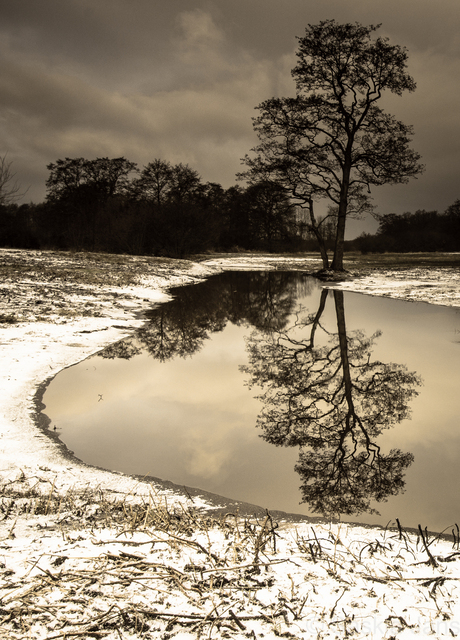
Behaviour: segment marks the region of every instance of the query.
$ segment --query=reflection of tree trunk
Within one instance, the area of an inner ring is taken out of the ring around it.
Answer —
[[[358,425],[366,441],[366,446],[369,456],[371,449],[379,450],[378,446],[372,444],[368,434],[355,410],[353,399],[353,386],[351,376],[346,329],[343,291],[334,290],[339,343],[341,357],[344,393],[347,405],[346,428],[343,432],[342,444],[347,434],[351,432],[356,447],[356,435],[354,431],[355,426]]]
[[[404,472],[413,460],[413,455],[394,448],[386,455],[382,455],[375,440],[381,431],[399,422],[408,415],[408,400],[415,395],[414,385],[419,384],[416,374],[406,372],[405,366],[371,361],[372,345],[379,332],[369,339],[360,331],[347,332],[344,305],[344,294],[340,291],[333,291],[336,312],[337,330],[324,327],[324,335],[321,329],[328,291],[324,288],[316,311],[300,318],[298,313],[294,324],[286,330],[276,331],[272,336],[253,334],[249,343],[250,364],[242,370],[251,374],[250,385],[257,384],[264,390],[258,397],[264,406],[256,424],[264,430],[262,437],[265,441],[278,446],[300,446],[299,461],[295,468],[302,478],[302,501],[310,504],[314,511],[329,515],[372,513],[371,500],[382,501],[402,490],[404,486]],[[326,344],[315,345],[325,337],[329,338]]]
[[[348,417],[354,413],[354,409],[352,393],[352,384],[350,370],[350,366],[348,354],[348,347],[346,331],[343,291],[334,290],[334,297],[336,309],[339,342],[341,357],[344,387],[348,410]]]
[[[354,438],[354,430],[356,419],[355,409],[353,401],[352,386],[346,329],[344,305],[344,297],[342,291],[334,290],[334,297],[336,310],[340,355],[342,367],[343,385],[347,409],[345,420],[345,427],[340,434],[340,441],[338,445],[338,451],[340,451],[340,461],[338,461],[339,467],[343,464],[346,456],[345,443],[347,436],[351,434],[352,438],[355,442],[355,450],[356,448],[356,442]]]
[[[310,348],[314,348],[314,341],[315,333],[320,321],[320,319],[324,310],[326,302],[328,295],[328,289],[323,288],[321,292],[320,304],[319,305],[318,310],[313,321],[310,336]]]

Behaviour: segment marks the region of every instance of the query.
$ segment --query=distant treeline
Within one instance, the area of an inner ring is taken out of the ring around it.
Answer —
[[[124,158],[87,160],[83,158],[64,158],[48,165],[49,177],[46,183],[47,193],[45,202],[37,204],[8,204],[0,207],[0,245],[21,248],[103,251],[178,257],[211,250],[229,251],[238,249],[276,252],[316,250],[316,242],[310,236],[301,211],[289,201],[282,188],[263,182],[244,188],[238,185],[225,189],[219,184],[202,181],[198,173],[187,165],[171,163],[156,159],[141,170],[133,163]]]
[[[438,252],[460,251],[460,200],[456,200],[445,212],[419,210],[414,213],[394,214],[388,214],[381,217],[377,233],[373,235],[363,234],[348,245],[348,249],[355,249],[365,253],[400,252]]]
[[[18,248],[80,250],[176,257],[182,257],[202,252],[250,250],[273,252],[317,251],[319,247],[310,227],[306,212],[291,202],[284,189],[271,182],[261,182],[245,187],[238,185],[225,189],[218,183],[203,182],[198,173],[187,165],[171,163],[157,159],[140,169],[134,163],[122,158],[89,160],[82,158],[67,158],[48,165],[49,177],[46,183],[46,198],[44,202],[19,205],[11,202],[0,204],[0,246]],[[381,216],[379,229],[375,235],[366,234],[345,243],[345,249],[371,252],[460,251],[460,199],[443,212],[421,211],[399,215],[391,214]],[[321,231],[329,249],[333,247],[335,219],[330,213],[321,223]]]

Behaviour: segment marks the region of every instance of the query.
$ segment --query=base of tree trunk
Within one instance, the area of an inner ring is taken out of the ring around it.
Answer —
[[[338,282],[345,281],[353,279],[352,275],[348,271],[344,270],[322,269],[318,271],[313,273],[312,272],[312,276],[322,281],[331,282]]]

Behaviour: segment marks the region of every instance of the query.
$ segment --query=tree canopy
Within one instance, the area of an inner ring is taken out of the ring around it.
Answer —
[[[110,159],[106,157],[90,160],[81,157],[60,159],[47,165],[50,174],[46,183],[47,191],[47,200],[56,201],[60,199],[74,197],[76,192],[92,186],[93,191],[98,193],[105,198],[112,196],[125,190],[129,182],[129,175],[137,170],[137,165],[127,160],[123,157]]]
[[[296,97],[275,97],[265,101],[257,107],[260,113],[254,120],[254,129],[261,143],[253,149],[254,155],[243,160],[249,169],[239,176],[252,180],[271,181],[282,186],[290,196],[308,211],[310,228],[319,240],[324,266],[342,271],[346,217],[372,211],[370,188],[377,185],[403,183],[423,170],[419,154],[409,147],[413,130],[376,105],[386,90],[398,95],[415,89],[415,82],[406,70],[408,54],[404,47],[390,44],[388,38],[372,37],[380,25],[340,24],[331,19],[307,27],[305,36],[299,39],[296,65],[291,72],[296,83]],[[314,211],[314,202],[327,199],[335,219],[335,242],[333,259],[330,265],[323,239],[321,224]]]
[[[65,157],[47,165],[49,176],[46,182],[47,194],[45,203],[17,206],[5,190],[2,196],[0,180],[0,245],[33,248],[56,248],[169,256],[178,258],[210,250],[253,250],[280,251],[307,250],[312,242],[298,223],[296,210],[280,186],[264,182],[251,184],[246,188],[235,186],[225,189],[216,182],[204,182],[198,172],[187,164],[175,164],[157,157],[142,168],[123,157],[87,159]],[[8,163],[4,162],[5,185],[12,178]]]

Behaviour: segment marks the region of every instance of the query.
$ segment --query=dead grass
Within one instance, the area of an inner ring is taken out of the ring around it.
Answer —
[[[130,286],[138,280],[134,269],[130,269],[129,260],[126,256],[117,256],[115,261],[111,255],[103,256],[95,254],[75,254],[63,252],[27,252],[26,257],[23,252],[14,253],[10,251],[6,260],[0,253],[0,275],[3,280],[8,279],[21,280],[31,278],[49,284],[59,281],[68,284],[72,283],[84,286],[89,285]]]
[[[25,280],[29,278],[49,284],[58,281],[65,284],[76,284],[82,286],[91,286],[100,285],[112,287],[125,287],[137,284],[140,277],[154,270],[155,274],[170,273],[172,267],[176,270],[187,270],[190,265],[189,261],[154,257],[82,252],[48,251],[22,251],[4,250],[0,255],[0,277],[4,280]]]
[[[193,505],[174,507],[152,492],[148,497],[112,495],[98,488],[60,494],[49,480],[21,475],[16,480],[2,483],[0,515],[6,533],[0,541],[0,549],[5,559],[14,543],[17,520],[28,521],[36,551],[25,557],[25,569],[19,574],[6,559],[0,566],[0,637],[12,639],[35,638],[161,638],[165,640],[177,636],[202,638],[313,637],[368,637],[362,609],[365,598],[373,604],[375,616],[380,612],[386,632],[416,629],[425,614],[433,627],[452,619],[452,590],[460,578],[453,572],[446,574],[445,568],[459,561],[458,538],[451,552],[440,557],[435,550],[437,540],[416,538],[403,531],[373,531],[364,540],[346,538],[347,528],[314,525],[290,533],[271,519],[269,512],[262,520],[243,518],[232,512],[218,518],[195,512]],[[401,597],[406,604],[402,609],[396,605]],[[47,539],[54,536],[54,545],[47,545]],[[304,635],[316,628],[314,636]]]
[[[7,314],[0,313],[0,324],[15,324],[19,321],[18,320],[14,313]]]
[[[460,267],[460,253],[402,253],[364,254],[354,253],[345,253],[345,267],[354,271],[357,269],[362,270],[362,274],[366,274],[370,271],[382,269],[402,269],[422,267],[424,268],[455,267]]]
[[[175,279],[194,281],[194,277],[186,275],[193,269],[194,263],[187,261],[141,256],[45,251],[24,251],[3,249],[0,253],[0,302],[2,306],[0,321],[3,325],[21,322],[35,322],[39,321],[58,322],[80,317],[99,317],[110,314],[113,306],[132,311],[134,298],[131,292],[134,287],[143,287],[146,279],[152,288],[162,288]]]

